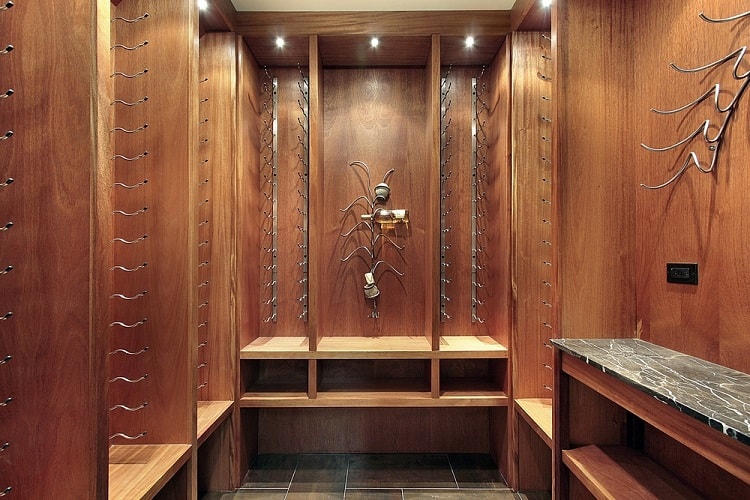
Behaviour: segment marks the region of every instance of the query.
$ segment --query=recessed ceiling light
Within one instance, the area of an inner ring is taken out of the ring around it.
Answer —
[[[376,37],[372,37],[370,43],[371,47],[375,48],[378,47],[379,43],[379,39]]]
[[[475,41],[474,37],[470,36],[468,36],[465,40],[465,46],[468,48],[474,47]]]
[[[283,48],[285,44],[285,41],[283,37],[277,37],[275,41],[275,43],[276,47],[281,48]]]
[[[199,9],[202,10],[206,10],[208,7],[208,1],[206,0],[198,0],[197,3]]]

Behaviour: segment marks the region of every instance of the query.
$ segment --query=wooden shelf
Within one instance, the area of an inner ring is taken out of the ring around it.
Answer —
[[[351,359],[355,358],[368,359],[401,359],[430,358],[434,356],[429,340],[422,336],[400,336],[366,337],[352,336],[354,337],[324,337],[320,340],[316,354],[316,358],[326,358]]]
[[[161,490],[180,468],[187,462],[190,457],[191,446],[187,444],[169,444],[165,445],[116,445],[109,448],[109,500],[117,499],[130,500],[152,498]]]
[[[552,448],[552,398],[523,398],[515,400],[515,406],[517,411],[549,448]]]
[[[445,402],[445,406],[508,406],[510,400],[503,391],[481,390],[467,390],[463,391],[457,390],[445,390],[441,392],[440,400]]]
[[[347,392],[319,392],[317,398],[311,399],[304,393],[269,394],[245,393],[240,400],[240,406],[244,408],[310,407],[435,407],[508,406],[508,398],[504,393],[491,391],[461,392],[446,392],[439,398],[433,398],[429,392],[376,391],[372,392],[361,391]]]
[[[441,336],[439,350],[433,351],[428,338],[421,336],[390,336],[374,337],[352,336],[322,337],[315,352],[309,350],[309,339],[305,337],[258,337],[240,350],[241,359],[379,359],[416,359],[439,358],[443,359],[464,358],[508,358],[508,348],[488,336]]]
[[[240,350],[240,359],[283,359],[310,358],[309,341],[307,337],[258,337]]]
[[[280,407],[311,407],[318,406],[314,404],[315,400],[311,400],[306,392],[248,392],[243,394],[239,401],[240,407],[246,408],[249,407],[269,407],[273,408]]]
[[[230,414],[233,403],[232,401],[197,401],[197,445],[200,446],[218,427],[227,417]]]
[[[508,358],[508,349],[491,337],[487,336],[440,336],[439,357],[443,359],[454,358]]]
[[[668,498],[673,499],[696,499],[701,498],[667,471],[643,455],[631,449],[619,446],[601,447],[591,445],[562,451],[563,462],[588,489],[596,498],[629,498],[652,499]]]

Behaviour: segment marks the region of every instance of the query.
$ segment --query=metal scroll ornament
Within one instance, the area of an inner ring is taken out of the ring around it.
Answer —
[[[357,247],[340,261],[346,263],[356,256],[362,258],[369,266],[363,277],[363,292],[366,299],[371,302],[372,311],[368,315],[373,318],[378,318],[377,299],[382,294],[377,284],[378,268],[382,265],[399,276],[405,275],[381,257],[384,245],[389,244],[399,251],[403,251],[404,247],[399,245],[387,234],[400,225],[408,227],[409,219],[409,213],[407,209],[391,209],[384,207],[390,198],[391,188],[386,182],[395,169],[388,170],[384,176],[382,181],[373,187],[369,167],[362,161],[353,161],[349,166],[362,168],[367,176],[367,193],[357,197],[346,207],[340,211],[348,214],[357,207],[365,207],[367,212],[359,215],[359,221],[346,232],[339,235],[344,238],[348,238],[357,232],[362,232],[368,236],[366,243]]]

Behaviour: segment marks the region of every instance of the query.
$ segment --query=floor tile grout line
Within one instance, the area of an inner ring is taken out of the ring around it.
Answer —
[[[456,485],[456,489],[460,489],[460,487],[457,480],[453,466],[453,465],[450,459],[450,455],[446,453],[445,455],[449,465],[454,481]]]
[[[295,467],[289,482],[284,499],[285,500],[288,496],[290,492],[292,483],[293,483],[301,458],[301,454],[297,454],[296,458],[297,458],[295,465]]]
[[[346,454],[347,466],[345,478],[343,496],[344,500],[346,500],[346,496],[348,487],[348,480],[350,467],[351,459],[351,454]]]

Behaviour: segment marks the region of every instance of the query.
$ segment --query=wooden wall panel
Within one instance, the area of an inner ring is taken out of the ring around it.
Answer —
[[[515,311],[514,339],[512,344],[513,362],[513,394],[515,398],[551,398],[552,379],[552,372],[545,366],[551,366],[551,350],[544,347],[549,339],[555,337],[555,271],[557,246],[551,227],[557,220],[553,203],[553,186],[555,182],[551,167],[551,144],[542,137],[552,138],[550,123],[544,119],[552,117],[552,102],[544,98],[552,98],[552,83],[539,75],[551,78],[551,64],[541,57],[551,55],[550,42],[539,32],[525,32],[513,34],[513,164],[515,269],[514,274]]]
[[[115,265],[135,268],[145,262],[149,264],[135,272],[116,270],[111,300],[113,325],[108,332],[112,352],[121,348],[136,351],[148,345],[148,351],[138,356],[113,354],[110,365],[110,407],[121,404],[135,407],[147,401],[148,406],[140,411],[113,410],[110,414],[110,435],[121,433],[132,436],[146,432],[137,443],[191,443],[195,438],[194,405],[197,385],[195,355],[197,316],[197,243],[195,223],[199,200],[195,197],[197,181],[198,116],[197,111],[197,11],[192,4],[174,2],[158,6],[138,0],[119,3],[114,15],[134,20],[148,11],[149,17],[138,23],[117,22],[112,25],[114,42],[132,48],[147,40],[148,44],[134,50],[115,48],[113,77],[116,98],[130,103],[149,97],[140,105],[115,104],[115,126],[129,131],[148,124],[147,128],[132,133],[114,130],[114,181],[133,186],[147,179],[148,183],[136,188],[114,186],[114,209],[128,213],[149,209],[137,215],[113,214],[115,237],[134,242],[112,241]],[[115,437],[110,444],[131,444],[132,440]],[[147,375],[140,383],[130,383],[117,377],[138,379]],[[138,298],[125,299],[115,294]]]
[[[484,98],[489,106],[486,116],[479,115],[480,123],[486,119],[488,151],[487,157],[488,167],[487,191],[488,199],[488,232],[485,246],[488,284],[487,297],[487,315],[490,334],[506,347],[510,343],[512,319],[512,236],[512,178],[511,157],[512,153],[511,134],[511,54],[509,45],[502,45],[488,69],[488,86]],[[507,384],[505,391],[511,390]]]
[[[268,75],[262,79],[262,85],[271,85],[274,77],[277,81],[277,126],[277,174],[273,181],[277,183],[277,196],[275,201],[277,208],[277,269],[276,321],[267,321],[272,313],[272,304],[264,304],[272,295],[270,286],[272,272],[260,270],[261,279],[256,285],[256,295],[261,301],[261,312],[257,327],[261,336],[286,336],[305,337],[307,325],[303,314],[303,302],[299,300],[303,294],[304,288],[300,280],[304,278],[301,264],[310,250],[302,247],[304,239],[299,227],[305,227],[305,218],[302,213],[308,211],[304,196],[308,197],[302,176],[305,168],[301,159],[305,152],[300,142],[305,134],[300,123],[305,124],[306,119],[300,107],[303,97],[300,90],[303,70],[296,68],[267,68]],[[258,261],[263,268],[272,265],[272,255],[269,251],[273,238],[262,231],[272,229],[272,223],[264,220],[265,214],[273,214],[273,201],[263,194],[271,195],[271,188],[267,180],[272,176],[270,166],[265,165],[264,157],[270,157],[269,151],[261,142],[260,160],[261,170],[256,182],[261,193],[258,198],[257,223],[261,231],[258,251]]]
[[[199,262],[208,261],[210,265],[198,267],[199,303],[209,302],[207,306],[199,310],[198,345],[198,364],[208,363],[198,371],[199,387],[205,385],[199,392],[199,398],[206,400],[234,400],[233,376],[237,368],[236,313],[237,288],[236,249],[237,216],[236,209],[236,142],[237,60],[235,35],[228,33],[209,33],[200,38],[199,105],[199,140],[202,146],[199,152],[198,199],[209,198],[222,203],[201,205],[196,222],[199,242]]]
[[[730,77],[733,61],[707,74],[684,75],[668,67],[671,61],[686,67],[697,67],[718,59],[747,44],[746,23],[708,24],[697,18],[701,11],[712,17],[726,17],[747,11],[743,2],[728,0],[713,3],[709,12],[701,2],[640,2],[636,13],[630,6],[591,0],[577,0],[559,3],[559,80],[557,90],[564,98],[558,112],[560,144],[561,194],[561,303],[562,335],[570,337],[638,336],[662,345],[748,372],[750,357],[744,326],[749,318],[743,303],[747,293],[745,212],[748,204],[743,193],[748,180],[741,165],[750,150],[746,106],[740,101],[713,174],[700,174],[694,167],[673,185],[658,191],[643,190],[639,183],[657,184],[672,177],[692,149],[706,158],[707,149],[701,138],[671,152],[654,153],[639,146],[642,142],[655,147],[669,146],[696,129],[705,119],[719,120],[710,103],[674,116],[658,116],[649,109],[673,109],[693,101],[717,81],[723,86],[722,106],[731,98],[726,91],[739,87]],[[666,284],[666,262],[698,262],[700,283],[696,286]]]
[[[259,409],[258,437],[259,435],[259,453],[399,453],[449,453],[453,452],[488,453],[489,435],[488,413],[491,408],[451,408],[447,409],[417,408],[287,408],[283,409]]]
[[[324,207],[320,261],[324,271],[320,278],[322,308],[320,334],[341,336],[356,335],[425,335],[424,276],[426,206],[430,206],[427,199],[427,171],[430,167],[425,131],[427,111],[424,94],[424,71],[420,69],[326,69],[324,73]],[[381,292],[378,302],[380,317],[377,321],[367,317],[371,309],[363,294],[364,274],[369,268],[369,256],[366,262],[357,257],[344,264],[339,260],[364,242],[363,231],[347,239],[339,236],[358,222],[359,216],[365,209],[361,205],[348,216],[340,211],[357,197],[367,194],[367,180],[362,169],[348,166],[354,160],[366,162],[371,170],[373,186],[380,181],[389,169],[396,169],[388,180],[392,192],[386,207],[409,209],[410,224],[397,227],[389,236],[406,249],[400,253],[387,243],[380,255],[405,275],[401,278],[382,265],[378,267],[378,286]]]
[[[638,321],[641,338],[746,372],[750,371],[750,346],[747,341],[747,325],[750,315],[746,300],[750,292],[750,269],[747,251],[750,241],[747,214],[750,207],[746,191],[750,181],[750,172],[745,166],[750,150],[750,102],[746,92],[725,134],[726,139],[719,152],[715,172],[705,175],[692,168],[670,186],[655,192],[635,187],[637,205],[636,234],[637,239]],[[713,71],[690,74],[679,73],[668,66],[671,61],[687,69],[702,66],[725,56],[750,42],[749,21],[719,24],[706,23],[697,17],[700,11],[715,19],[747,12],[747,3],[737,0],[723,0],[710,5],[694,0],[685,2],[647,2],[636,11],[635,25],[644,30],[634,46],[635,71],[633,103],[633,123],[630,153],[636,173],[635,183],[657,184],[670,178],[682,165],[689,151],[696,151],[706,166],[711,154],[701,137],[674,151],[657,153],[637,147],[640,142],[659,147],[671,145],[691,133],[706,120],[712,120],[710,136],[714,135],[723,116],[716,112],[713,99],[691,111],[665,117],[649,112],[649,108],[674,109],[691,102],[717,82],[722,88],[720,104],[725,107],[742,83],[731,76],[736,57]],[[699,282],[698,286],[666,284],[666,262],[698,262]],[[740,64],[739,74],[746,72],[748,61],[746,56]],[[666,35],[662,34],[664,26],[671,26]]]
[[[633,41],[633,4],[594,0],[571,0],[558,2],[558,44],[555,95],[558,96],[555,116],[557,135],[559,182],[556,190],[559,195],[559,263],[560,337],[633,337],[636,331],[635,292],[635,206],[636,190],[635,169],[631,160],[637,145],[632,136],[634,106],[632,88],[634,64],[629,50]]]
[[[451,138],[445,154],[449,159],[445,168],[444,195],[448,194],[445,203],[444,227],[449,230],[445,235],[446,277],[445,294],[451,300],[445,301],[445,313],[449,316],[440,325],[441,335],[490,335],[505,346],[509,341],[511,308],[510,301],[510,183],[508,122],[509,118],[509,71],[506,50],[501,48],[493,63],[487,67],[442,67],[449,89],[446,101],[450,103],[445,119],[449,124],[446,134]],[[484,145],[479,147],[477,220],[477,247],[481,249],[477,256],[477,263],[482,269],[477,270],[477,297],[481,302],[474,311],[472,307],[472,184],[476,181],[472,169],[472,81],[476,77],[477,83],[480,135],[485,138]],[[475,312],[480,321],[471,321]],[[481,157],[486,155],[486,164],[481,164]],[[484,110],[481,101],[487,106]]]
[[[257,224],[257,210],[259,167],[259,152],[260,138],[258,125],[260,113],[259,91],[260,71],[249,49],[240,37],[236,37],[237,71],[237,125],[236,176],[237,196],[235,205],[237,221],[237,270],[236,274],[237,288],[237,334],[240,349],[258,336],[259,301],[256,296],[260,268],[257,261],[257,249],[259,245],[259,232]],[[237,449],[235,465],[232,472],[236,481],[242,478],[257,452],[257,412],[241,411],[235,404],[234,417]],[[241,394],[239,366],[235,373],[234,394]]]
[[[237,305],[239,342],[241,348],[258,336],[258,325],[260,313],[260,302],[257,296],[257,288],[260,278],[258,260],[258,249],[260,245],[260,232],[258,222],[258,206],[260,194],[258,185],[260,162],[260,116],[261,112],[260,93],[260,71],[251,52],[239,37],[236,42],[238,47],[237,134],[236,180],[237,186],[237,235],[238,239],[237,256],[237,276],[238,298]]]
[[[106,195],[100,198],[96,188],[111,182],[106,166],[111,151],[106,116],[109,105],[109,32],[97,32],[97,27],[108,26],[109,2],[74,1],[63,4],[51,2],[15,2],[13,7],[0,12],[1,50],[12,44],[13,48],[0,56],[0,95],[10,96],[0,100],[0,224],[0,318],[0,480],[0,492],[11,498],[71,497],[96,498],[106,497],[106,383],[101,374],[105,364],[106,343],[90,329],[101,328],[105,318],[94,309],[94,303],[106,289],[106,279],[93,266],[109,262],[102,252],[102,239],[107,238],[108,224],[96,221],[100,210],[107,216],[110,209]]]
[[[482,75],[482,67],[462,67],[450,68],[444,65],[442,73],[447,76],[446,85],[450,87],[445,102],[450,104],[445,119],[450,122],[446,132],[450,139],[445,153],[449,158],[445,168],[444,195],[450,193],[445,202],[444,226],[451,229],[445,234],[445,243],[451,247],[443,250],[447,266],[444,270],[445,278],[450,281],[445,284],[445,294],[450,300],[445,302],[445,313],[450,317],[441,323],[441,335],[489,335],[489,325],[472,321],[472,252],[471,248],[472,208],[472,185],[474,181],[472,167],[472,79]],[[477,223],[494,231],[500,228],[502,219],[488,214]],[[488,70],[478,83],[479,87],[495,89]],[[486,320],[491,307],[487,303],[478,308],[477,315]],[[478,170],[491,174],[493,169],[479,166]],[[493,261],[490,256],[480,255],[485,263]],[[495,255],[495,248],[485,248],[488,254]],[[486,302],[487,298],[483,290],[478,291],[483,295],[480,299]],[[487,91],[481,98],[488,100]],[[482,188],[487,191],[487,184],[483,184]],[[488,235],[482,242],[484,247],[487,239]],[[492,224],[488,223],[489,218],[493,219]],[[487,120],[486,114],[482,119]]]

